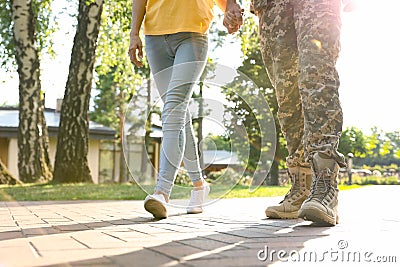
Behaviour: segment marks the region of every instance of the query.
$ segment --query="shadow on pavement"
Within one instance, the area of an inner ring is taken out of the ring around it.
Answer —
[[[282,250],[289,252],[293,250],[299,251],[303,248],[306,241],[329,235],[323,232],[330,227],[317,227],[301,220],[275,220],[263,219],[258,222],[242,220],[238,221],[227,218],[214,217],[208,218],[204,216],[200,217],[193,217],[179,214],[181,219],[177,222],[172,219],[144,222],[138,225],[149,225],[159,230],[157,233],[150,234],[148,238],[154,238],[163,244],[148,243],[144,242],[142,247],[134,249],[134,251],[122,254],[106,256],[85,260],[69,262],[65,264],[46,266],[133,266],[148,267],[197,266],[265,266],[272,262],[277,261],[277,251]],[[195,235],[199,235],[195,237],[183,238],[186,236]],[[145,241],[139,238],[137,242]],[[134,224],[131,229],[136,229]]]

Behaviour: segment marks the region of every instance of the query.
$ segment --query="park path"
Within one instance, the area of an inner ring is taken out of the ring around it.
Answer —
[[[328,266],[348,265],[355,266],[398,266],[400,261],[399,239],[400,235],[400,186],[369,186],[340,192],[340,224],[334,227],[318,227],[302,220],[275,220],[265,219],[264,210],[268,205],[276,204],[281,198],[224,199],[206,207],[205,212],[199,215],[186,215],[182,209],[171,208],[168,219],[155,221],[144,211],[142,201],[76,201],[0,202],[0,267],[19,266],[136,266],[140,267],[204,266],[311,266],[315,265]]]

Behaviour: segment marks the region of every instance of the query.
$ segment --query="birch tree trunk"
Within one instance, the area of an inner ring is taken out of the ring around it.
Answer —
[[[69,74],[62,106],[54,173],[54,182],[64,183],[71,182],[92,182],[87,156],[88,155],[89,127],[88,111],[93,77],[93,68],[95,61],[95,54],[97,39],[99,31],[101,14],[103,5],[103,0],[79,0],[78,24],[71,56],[71,62],[69,68]]]
[[[6,167],[0,159],[0,184],[6,184],[10,185],[21,184],[21,182],[11,175],[8,171]]]
[[[46,160],[48,141],[46,125],[44,117],[44,107],[42,107],[40,73],[40,64],[35,36],[36,19],[32,7],[32,1],[22,0],[12,0],[12,18],[14,25],[13,30],[13,34],[15,46],[15,56],[18,67],[19,81],[19,119],[18,142],[18,161],[19,179],[24,182],[30,182],[45,181],[51,179],[51,168]]]
[[[42,126],[42,132],[41,145],[43,149],[44,158],[45,164],[47,164],[51,176],[52,178],[52,164],[49,153],[50,150],[49,145],[49,140],[48,129],[44,114],[45,110],[45,98],[44,94],[41,94],[41,99],[40,103],[41,103],[39,114],[39,121]]]

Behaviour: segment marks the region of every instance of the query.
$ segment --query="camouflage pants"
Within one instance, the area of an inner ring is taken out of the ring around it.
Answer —
[[[341,134],[343,116],[338,94],[339,78],[335,66],[340,48],[340,37],[341,21],[340,17],[341,5],[341,0],[253,0],[256,13],[259,17],[261,47],[264,63],[271,81],[275,89],[279,107],[278,112],[278,119],[287,142],[288,151],[287,166],[292,167],[300,166],[309,168],[312,157],[317,151],[336,160],[340,166],[345,166],[344,157],[337,151],[338,143]]]

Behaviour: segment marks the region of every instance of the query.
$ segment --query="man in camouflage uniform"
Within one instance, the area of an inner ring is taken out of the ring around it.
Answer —
[[[340,49],[341,9],[341,0],[252,0],[252,7],[254,12],[259,18],[259,27],[262,56],[270,79],[275,89],[279,107],[278,116],[282,131],[286,139],[289,155],[286,162],[289,174],[292,180],[292,187],[280,204],[266,208],[266,217],[283,219],[300,217],[319,223],[330,225],[335,225],[338,221],[337,209],[338,201],[338,188],[337,179],[339,168],[345,166],[344,156],[337,151],[342,128],[342,111],[338,95],[339,79],[335,66]],[[236,2],[228,0],[227,13],[231,2]]]

